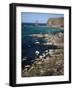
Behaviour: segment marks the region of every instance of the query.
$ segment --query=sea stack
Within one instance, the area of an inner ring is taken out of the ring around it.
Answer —
[[[38,21],[37,19],[35,22],[35,26],[38,27],[39,26]]]

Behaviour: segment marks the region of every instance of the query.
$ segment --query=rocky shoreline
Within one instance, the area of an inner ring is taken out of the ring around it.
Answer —
[[[23,68],[22,73],[22,77],[30,77],[35,76],[33,77],[38,76],[51,76],[64,75],[64,58],[63,53],[64,53],[63,49],[56,49],[58,50],[54,50],[53,53],[49,53],[45,58],[42,58],[36,57],[34,63],[30,66],[31,65],[27,65]]]
[[[43,34],[45,35],[40,34],[36,35],[37,34],[32,35],[32,37],[36,38],[34,37],[40,38],[47,39],[47,42],[45,43],[41,43],[42,45],[55,45],[59,48],[55,49],[45,50],[43,54],[41,55],[40,56],[38,51],[37,50],[36,55],[34,61],[32,64],[33,65],[25,65],[23,69],[22,70],[22,77],[30,77],[34,76],[32,77],[37,76],[51,76],[64,75],[64,33],[60,33],[62,32],[59,33],[54,35]],[[39,45],[40,43],[34,43]]]
[[[60,32],[60,33],[54,35],[42,34],[34,34],[29,36],[32,36],[34,38],[42,38],[46,40],[48,41],[46,43],[42,43],[42,45],[51,45],[62,46],[63,48],[64,40],[64,34]],[[38,43],[34,43],[36,44],[40,44],[39,41]]]

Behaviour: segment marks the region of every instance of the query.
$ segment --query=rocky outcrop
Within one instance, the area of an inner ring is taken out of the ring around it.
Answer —
[[[47,24],[47,26],[53,27],[64,28],[64,18],[62,17],[60,18],[52,18],[48,19]]]

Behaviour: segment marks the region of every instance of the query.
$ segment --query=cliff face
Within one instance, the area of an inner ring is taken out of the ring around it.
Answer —
[[[49,20],[48,18],[47,25],[48,26],[53,27],[57,27],[61,28],[62,27],[63,29],[64,25],[64,18],[50,18]]]

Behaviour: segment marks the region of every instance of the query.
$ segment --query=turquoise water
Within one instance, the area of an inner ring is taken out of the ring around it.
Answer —
[[[37,27],[33,26],[23,26],[22,29],[22,35],[26,35],[37,34],[55,34],[59,32],[62,32],[63,34],[64,30],[63,29],[59,29],[51,28],[44,26]]]

